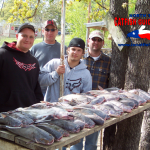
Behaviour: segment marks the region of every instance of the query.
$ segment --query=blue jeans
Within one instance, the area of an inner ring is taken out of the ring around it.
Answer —
[[[96,132],[92,134],[85,137],[85,150],[97,150],[97,144],[98,136],[100,131],[99,131],[97,132]],[[71,150],[82,150],[83,146],[83,138],[79,140],[81,141],[75,145],[71,146],[70,149]]]

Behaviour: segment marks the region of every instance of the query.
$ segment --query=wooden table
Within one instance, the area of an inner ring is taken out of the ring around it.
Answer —
[[[93,128],[92,129],[88,129],[86,128],[78,133],[74,134],[70,134],[70,137],[63,137],[60,142],[56,142],[49,146],[46,146],[41,144],[33,143],[29,140],[27,139],[16,135],[4,130],[0,130],[0,144],[2,148],[3,143],[2,145],[1,143],[2,140],[4,143],[4,139],[7,139],[6,143],[7,142],[12,143],[11,150],[23,150],[29,149],[38,150],[54,150],[58,148],[60,149],[64,146],[69,145],[75,141],[76,141],[84,137],[102,129],[112,125],[123,120],[135,115],[149,108],[150,108],[150,103],[146,103],[144,106],[140,106],[136,109],[133,109],[131,113],[124,113],[118,118],[111,117],[110,119],[105,121],[104,125],[97,125]],[[13,145],[18,146],[24,146],[25,148],[23,149],[23,147],[20,147],[20,149],[15,148],[13,149]],[[7,148],[3,149],[6,150],[6,149]]]

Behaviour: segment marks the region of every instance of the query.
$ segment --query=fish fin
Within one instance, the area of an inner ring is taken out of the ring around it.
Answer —
[[[102,87],[98,85],[98,89],[100,90],[104,90]]]
[[[7,115],[1,113],[1,117],[3,118],[7,117]]]
[[[36,143],[39,143],[36,138],[34,139]]]

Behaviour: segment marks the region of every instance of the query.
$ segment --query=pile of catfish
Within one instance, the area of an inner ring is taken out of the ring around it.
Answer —
[[[131,111],[139,106],[144,104],[150,101],[150,94],[140,89],[136,89],[127,91],[119,89],[115,87],[111,87],[113,88],[109,88],[101,90],[92,90],[86,93],[78,94],[70,94],[59,98],[58,102],[51,103],[45,102],[38,103],[26,108],[18,108],[12,111],[0,113],[0,124],[1,122],[0,128],[5,129],[11,132],[31,140],[32,141],[46,145],[51,145],[55,141],[60,141],[64,135],[64,137],[68,137],[70,133],[77,133],[86,128],[92,128],[96,125],[103,125],[105,121],[111,117],[119,117],[125,112],[130,113]]]

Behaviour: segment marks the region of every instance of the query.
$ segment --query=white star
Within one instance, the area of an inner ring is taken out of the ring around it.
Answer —
[[[133,35],[135,35],[135,32],[133,32]]]

